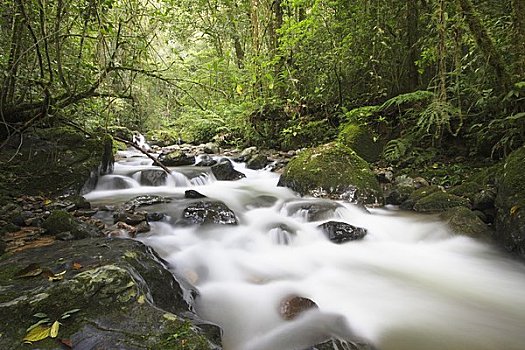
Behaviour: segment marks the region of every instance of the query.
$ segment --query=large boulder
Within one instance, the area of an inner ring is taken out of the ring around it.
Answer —
[[[360,157],[351,149],[339,143],[330,143],[321,146],[303,151],[289,162],[279,180],[278,186],[286,186],[303,195],[312,195],[316,197],[325,197],[341,199],[367,204],[383,204],[382,191],[374,174],[370,169],[368,163]]]
[[[510,251],[525,256],[525,182],[523,177],[523,173],[525,161],[525,147],[522,147],[509,155],[505,161],[503,168],[497,180],[496,213],[496,238]]]
[[[324,233],[329,240],[334,243],[339,244],[351,241],[363,239],[367,235],[367,230],[363,228],[354,226],[350,224],[344,222],[332,221],[327,222],[318,226]]]
[[[217,349],[219,333],[218,328],[198,320],[192,312],[191,297],[187,300],[179,284],[152,250],[141,243],[133,240],[99,238],[68,242],[57,242],[51,246],[27,250],[14,255],[4,255],[0,260],[0,335],[0,349],[26,349],[27,345],[22,343],[24,338],[35,341],[32,348],[49,349],[72,348],[79,349]],[[38,341],[26,329],[40,321],[38,328],[44,339]],[[55,321],[59,321],[57,338],[51,338],[50,327]]]
[[[237,225],[237,219],[234,212],[223,203],[216,201],[198,201],[191,204],[183,210],[183,218],[186,223],[203,225],[204,224],[216,224]]]
[[[365,126],[349,123],[343,127],[338,136],[339,141],[343,144],[354,150],[360,157],[369,162],[374,162],[379,160],[383,148],[383,144],[373,137],[372,134]]]
[[[444,192],[445,191],[436,191],[418,200],[414,205],[414,210],[418,212],[440,212],[445,211],[448,209],[461,206],[468,207],[470,204],[468,199]]]
[[[166,166],[176,166],[193,165],[195,162],[195,156],[191,154],[188,154],[179,149],[166,153],[161,154],[158,158],[159,161]]]
[[[216,164],[210,167],[213,174],[217,180],[229,181],[238,180],[246,177],[244,174],[234,169],[233,165],[229,159],[225,158],[221,160]]]
[[[88,137],[71,128],[60,127],[39,130],[24,137],[23,143],[10,144],[3,148],[0,156],[0,204],[8,202],[22,194],[54,196],[65,194],[76,194],[80,193],[92,173],[97,173],[104,154],[104,138]],[[92,187],[96,184],[96,177],[94,177]]]
[[[483,222],[471,209],[461,206],[451,208],[440,214],[440,218],[446,222],[454,234],[467,236],[475,238],[488,239],[491,235],[491,231],[488,225]]]

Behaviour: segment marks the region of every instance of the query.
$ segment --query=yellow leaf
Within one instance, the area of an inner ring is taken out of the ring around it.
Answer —
[[[242,95],[243,91],[243,89],[242,85],[238,84],[236,87],[236,92],[240,95]]]
[[[44,339],[48,337],[50,333],[50,327],[48,326],[44,326],[40,325],[30,330],[26,335],[23,340],[26,342],[35,342]]]
[[[50,331],[50,337],[53,338],[57,337],[59,329],[60,323],[57,321],[55,321],[52,325]]]
[[[144,304],[145,302],[145,297],[144,295],[140,295],[138,298],[137,302],[140,304]]]
[[[516,206],[511,207],[510,211],[510,215],[513,216],[517,213],[516,212],[520,209],[520,206],[518,205],[514,205]]]

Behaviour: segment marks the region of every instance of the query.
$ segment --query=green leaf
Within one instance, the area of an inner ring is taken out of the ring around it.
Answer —
[[[33,316],[39,318],[46,318],[48,317],[47,314],[39,312],[39,313],[34,314]]]

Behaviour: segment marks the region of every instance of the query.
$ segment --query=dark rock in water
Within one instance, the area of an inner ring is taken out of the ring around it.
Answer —
[[[139,207],[152,205],[156,204],[167,203],[171,201],[171,199],[166,197],[155,195],[141,195],[143,196],[138,196],[128,201],[124,204],[124,208],[127,210],[133,210]]]
[[[46,230],[48,234],[57,235],[64,232],[68,232],[76,239],[81,239],[91,237],[99,237],[103,235],[101,230],[97,227],[75,219],[70,213],[60,210],[52,212],[48,218],[43,222],[42,227]]]
[[[183,218],[185,222],[192,224],[222,224],[237,225],[237,219],[232,210],[228,208],[223,202],[200,201],[190,204],[183,212]]]
[[[165,219],[166,215],[167,214],[162,213],[155,212],[151,213],[147,213],[146,216],[147,221],[150,222],[161,221]]]
[[[335,202],[329,201],[318,200],[316,201],[305,201],[293,202],[286,205],[286,208],[288,215],[300,215],[305,217],[307,221],[319,221],[328,219],[334,215],[335,211],[340,205]]]
[[[182,288],[152,250],[139,242],[131,240],[99,238],[69,242],[56,242],[50,246],[27,250],[0,260],[1,311],[0,316],[0,349],[22,349],[22,340],[26,335],[26,328],[40,320],[32,315],[39,313],[48,315],[51,324],[54,320],[60,320],[59,339],[70,339],[75,349],[221,349],[212,343],[220,334],[219,328],[199,320],[192,312],[191,300],[186,301]],[[23,270],[30,265],[50,272],[23,278],[15,278],[16,272]],[[59,349],[56,340],[48,337],[34,345],[40,349]],[[51,274],[62,280],[51,283],[47,277]],[[69,315],[67,319],[60,316],[69,310]]]
[[[167,166],[176,166],[193,165],[195,162],[195,157],[196,156],[184,153],[182,150],[175,150],[169,153],[161,154],[157,159],[163,164]]]
[[[265,168],[269,163],[268,159],[265,155],[261,154],[257,154],[253,156],[246,162],[246,167],[250,169],[257,170]]]
[[[210,156],[206,154],[207,155],[202,155],[199,162],[195,165],[197,166],[208,167],[214,166],[213,165],[217,164],[217,161]]]
[[[221,181],[222,180],[227,181],[238,180],[246,177],[244,174],[234,169],[234,168],[230,160],[224,159],[219,162],[211,167],[211,170],[216,179]]]
[[[359,240],[365,237],[367,233],[366,229],[354,226],[347,223],[334,221],[330,221],[323,224],[318,226],[318,227],[322,229],[329,240],[335,243],[339,244],[344,243],[350,241]]]
[[[206,198],[206,196],[202,194],[195,190],[186,190],[185,193],[185,198],[191,199],[195,199]]]
[[[355,350],[378,350],[372,345],[367,343],[361,342],[348,341],[336,339],[330,340],[323,343],[310,348],[303,350],[344,350],[348,349]]]
[[[150,170],[145,170],[141,171],[140,182],[141,185],[146,186],[161,186],[165,184],[166,182],[167,174],[164,170],[156,169],[148,169]]]
[[[114,222],[115,223],[120,222],[124,222],[129,225],[137,225],[142,222],[146,220],[146,213],[144,212],[137,212],[131,211],[121,210],[119,211],[118,211],[113,214]]]
[[[314,308],[318,308],[316,303],[310,299],[294,295],[292,295],[282,300],[279,306],[279,313],[283,319],[288,320],[292,320],[298,317],[303,312]]]

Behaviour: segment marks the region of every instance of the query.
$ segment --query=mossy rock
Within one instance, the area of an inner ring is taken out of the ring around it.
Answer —
[[[374,174],[370,169],[368,163],[360,157],[351,149],[339,143],[331,143],[303,151],[289,162],[279,180],[278,186],[288,187],[303,195],[312,195],[318,197],[340,198],[367,204],[383,204],[383,198],[382,191]]]
[[[379,159],[383,149],[383,145],[378,140],[374,140],[371,132],[364,126],[350,123],[344,126],[340,132],[338,138],[339,142],[355,151],[360,157],[369,162],[375,162]]]
[[[176,144],[180,142],[181,134],[175,130],[169,129],[163,129],[161,130],[151,130],[147,132],[145,136],[148,143],[152,145],[156,145],[162,147]]]
[[[441,191],[436,191],[424,197],[417,201],[414,205],[414,210],[418,212],[437,212],[444,211],[451,208],[461,206],[469,207],[469,200],[452,194]]]
[[[401,203],[401,208],[406,210],[410,210],[414,209],[414,205],[421,199],[433,193],[442,190],[437,186],[428,186],[420,188],[414,191],[409,195],[408,199]]]
[[[70,213],[60,210],[52,212],[48,218],[44,221],[42,226],[46,229],[47,233],[55,236],[69,232],[73,239],[81,239],[91,237],[97,237],[102,236],[102,232],[96,227],[77,220]]]
[[[463,235],[475,238],[488,239],[491,235],[491,230],[473,211],[463,206],[460,206],[451,208],[440,214],[440,218],[446,222],[454,233],[458,235]]]
[[[97,172],[104,154],[104,143],[103,138],[88,138],[83,134],[69,128],[60,127],[34,131],[36,132],[27,136],[20,149],[4,148],[0,153],[0,196],[9,200],[9,197],[17,197],[23,194],[52,196],[75,193],[79,193],[90,176],[92,172]]]
[[[497,179],[496,183],[497,189],[496,204],[496,239],[503,243],[506,249],[525,257],[525,180],[523,175],[525,160],[525,146],[508,155],[505,161],[502,170]]]
[[[219,349],[216,345],[219,336],[219,328],[199,320],[191,311],[191,306],[184,298],[183,292],[179,284],[160,262],[159,257],[140,242],[129,240],[103,238],[70,242],[57,242],[51,246],[27,250],[12,256],[3,256],[0,260],[0,335],[0,349],[26,349],[27,345],[22,342],[28,327],[40,320],[32,315],[39,313],[47,315],[51,323],[58,319],[61,323],[58,333],[58,339],[70,339],[74,348],[83,349]],[[17,278],[17,272],[29,266],[50,272],[31,277]],[[37,342],[32,346],[42,349],[61,349],[55,339],[48,338]],[[57,274],[63,271],[62,278],[52,282],[46,277],[51,273]],[[62,319],[61,315],[70,310],[79,310],[70,313],[71,317]]]
[[[447,192],[461,197],[467,198],[472,202],[477,194],[483,189],[483,186],[479,183],[477,182],[467,181],[459,185],[453,187],[448,190]]]

